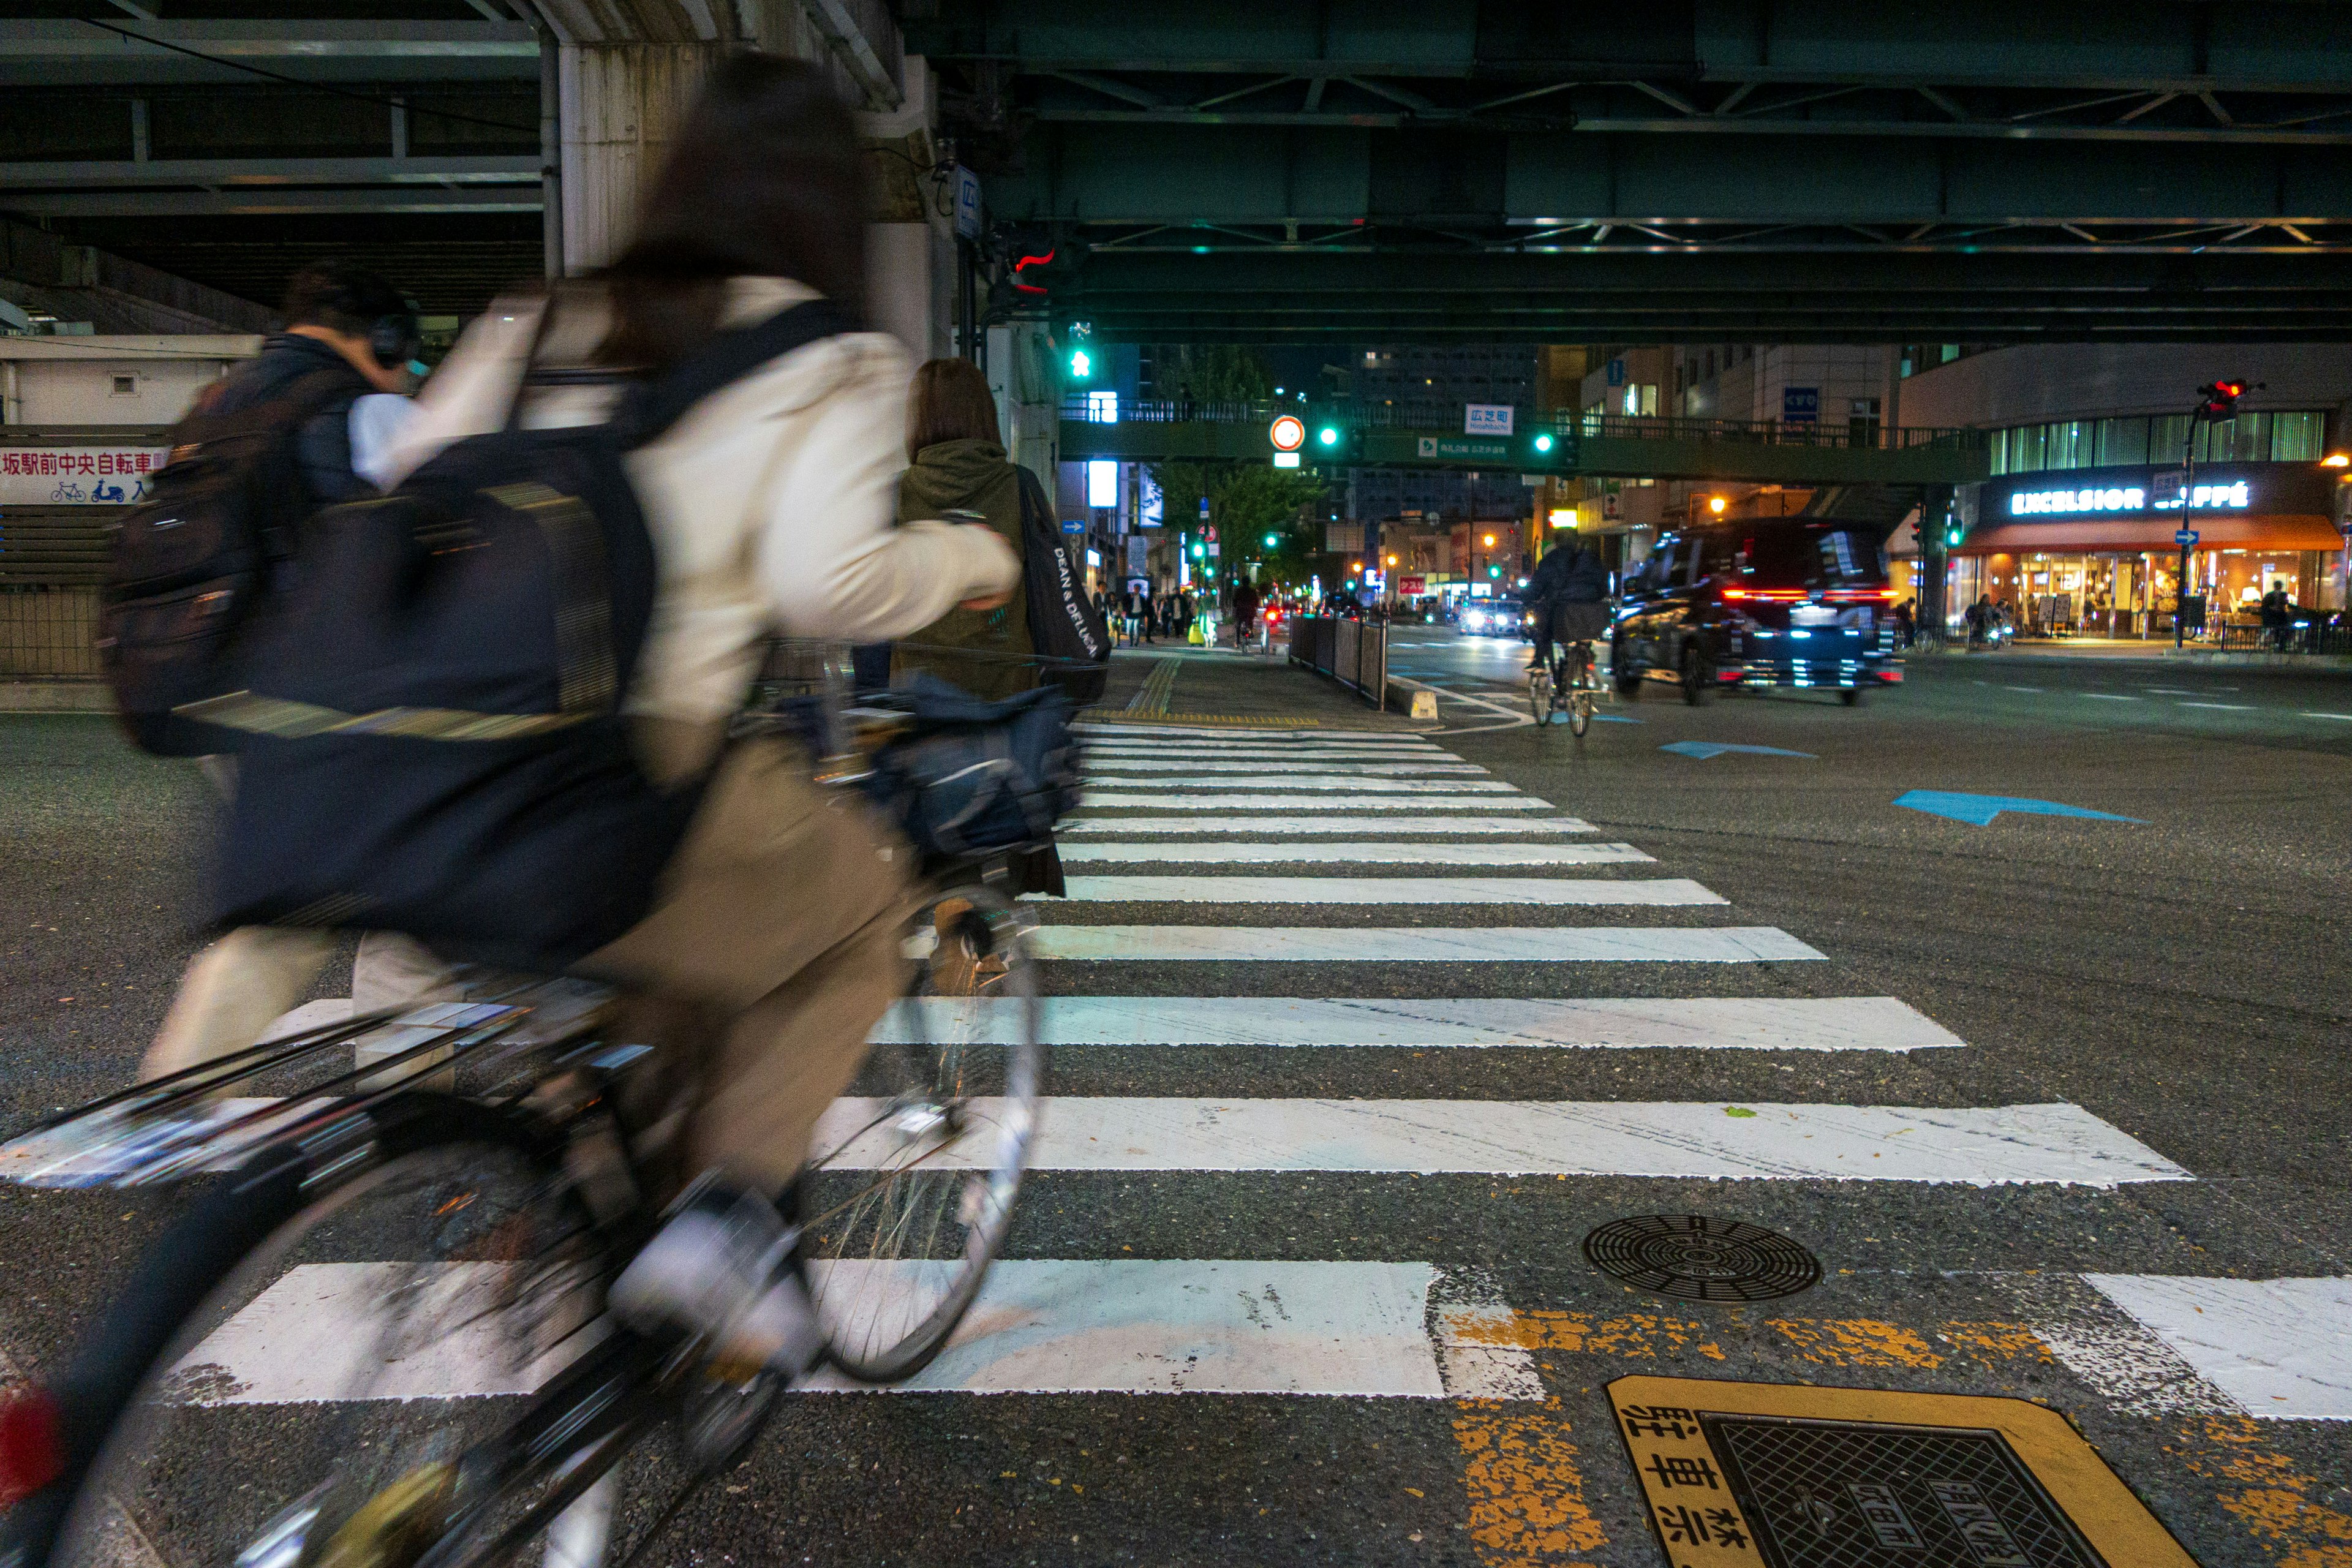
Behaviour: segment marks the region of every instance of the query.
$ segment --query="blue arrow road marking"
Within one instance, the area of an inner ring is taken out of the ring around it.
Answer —
[[[1727,752],[1810,758],[1814,756],[1811,753],[1765,746],[1685,741],[1661,745],[1662,751],[1701,760],[1705,760]]]
[[[1639,724],[1643,721],[1625,716],[1596,712],[1591,718],[1595,721],[1620,723]],[[1549,722],[1555,724],[1566,724],[1570,722],[1570,715],[1562,712],[1551,714]]]
[[[1895,805],[1979,826],[1990,825],[2003,810],[2021,814],[2138,823],[2144,820],[2044,800],[1937,791],[1912,790],[1895,799]]]

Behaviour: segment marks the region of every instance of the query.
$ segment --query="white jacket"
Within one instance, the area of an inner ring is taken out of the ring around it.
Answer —
[[[828,338],[789,353],[699,403],[661,437],[626,460],[656,550],[658,582],[646,643],[626,707],[632,714],[707,724],[739,708],[770,635],[870,643],[913,634],[965,599],[1007,592],[1019,584],[1019,559],[992,529],[921,521],[893,527],[898,474],[903,469],[908,361],[895,339],[874,332]],[[386,483],[396,483],[455,440],[502,428],[537,328],[541,301],[500,302],[475,321],[420,395],[418,416],[392,455]],[[541,364],[583,364],[606,331],[606,313],[591,289],[567,296],[540,355]],[[523,426],[557,428],[604,418],[614,387],[536,388],[524,404]],[[724,325],[743,327],[815,295],[785,279],[733,279]]]

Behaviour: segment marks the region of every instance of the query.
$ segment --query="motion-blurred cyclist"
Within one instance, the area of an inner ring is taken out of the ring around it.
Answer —
[[[1591,656],[1591,644],[1607,633],[1608,573],[1592,547],[1563,538],[1554,540],[1533,574],[1525,592],[1526,602],[1536,614],[1536,632],[1529,668],[1552,668],[1555,658],[1555,640],[1580,646],[1589,663]]]

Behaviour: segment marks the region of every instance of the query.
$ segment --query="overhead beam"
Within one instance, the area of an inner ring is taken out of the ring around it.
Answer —
[[[1879,255],[1754,254],[1524,255],[1097,254],[1053,289],[1055,314],[1090,321],[1097,338],[1127,342],[1698,342],[2069,341],[2106,337],[2187,341],[2318,341],[2352,332],[2352,254],[2151,256],[2108,251],[2077,256],[1926,253]]]
[[[184,159],[88,162],[47,161],[0,163],[0,204],[7,201],[9,193],[99,186],[149,187],[181,185],[283,185],[537,183],[541,174],[537,156],[509,154],[463,156]]]
[[[2328,149],[2199,145],[2126,146],[1994,141],[1943,145],[1864,140],[1807,142],[1764,136],[1707,141],[1694,137],[1313,129],[1258,140],[1245,155],[1217,130],[1168,126],[1148,138],[1111,126],[1054,124],[1032,132],[1024,172],[988,180],[990,212],[1013,221],[1076,223],[1612,222],[1748,221],[1794,223],[2101,222],[2105,221],[2299,222],[2352,216],[2352,161]]]
[[[2352,76],[2352,39],[2336,5],[2269,0],[2211,6],[2185,0],[2071,0],[2067,5],[1908,5],[1894,11],[1867,0],[1824,0],[1804,5],[1735,0],[1638,6],[1517,6],[1439,0],[1402,7],[1389,0],[1210,0],[1146,8],[1103,7],[1097,0],[993,0],[986,5],[938,5],[935,16],[907,20],[908,48],[934,58],[1013,61],[1022,69],[1507,79],[1576,75],[1666,86],[1693,81],[1959,87],[1993,85],[2225,92],[2332,90]]]
[[[312,80],[468,79],[535,77],[539,47],[531,28],[520,22],[173,21],[116,17],[117,32],[70,20],[0,20],[0,84],[35,86],[251,79],[247,74],[196,57],[205,56]]]
[[[457,186],[435,184],[337,188],[227,187],[213,190],[158,190],[0,193],[0,207],[25,216],[88,217],[251,216],[346,214],[537,213],[544,207],[542,185],[535,181],[528,184]]]

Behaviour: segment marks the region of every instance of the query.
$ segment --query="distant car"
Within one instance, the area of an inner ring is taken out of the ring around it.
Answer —
[[[1519,600],[1504,598],[1472,600],[1464,606],[1458,623],[1461,631],[1468,635],[1507,637],[1525,636],[1526,612]]]
[[[1780,687],[1836,690],[1848,704],[1859,703],[1866,691],[1901,682],[1885,553],[1876,531],[1827,519],[1731,520],[1663,537],[1626,584],[1612,639],[1612,670],[1620,695],[1635,696],[1647,679],[1674,683],[1692,704],[1722,689]]]

